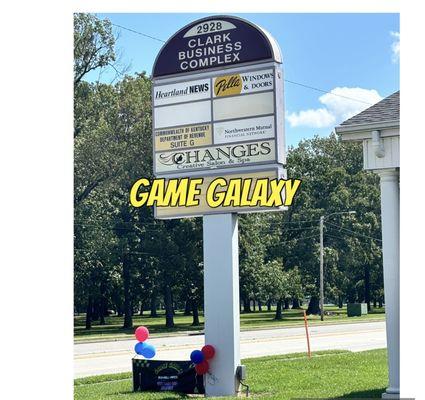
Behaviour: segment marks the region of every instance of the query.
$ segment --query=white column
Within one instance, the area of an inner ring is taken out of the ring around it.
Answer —
[[[240,351],[239,334],[240,330],[239,311],[239,272],[238,227],[237,214],[225,214],[207,215],[203,217],[204,274],[205,335],[205,343],[214,346],[216,350],[216,354],[210,362],[210,373],[205,376],[206,396],[234,396],[239,389],[239,382],[236,376],[236,369],[240,362]]]
[[[387,344],[389,376],[389,386],[386,391],[382,396],[384,398],[399,398],[400,390],[400,356],[399,311],[399,171],[395,169],[374,171],[379,174],[380,178],[381,194],[381,208],[383,251],[384,284],[385,300]]]

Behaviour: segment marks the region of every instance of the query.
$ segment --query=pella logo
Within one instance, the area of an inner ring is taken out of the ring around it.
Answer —
[[[217,77],[214,82],[214,94],[218,97],[223,96],[236,95],[241,93],[242,89],[242,80],[239,74],[235,75],[232,75]]]

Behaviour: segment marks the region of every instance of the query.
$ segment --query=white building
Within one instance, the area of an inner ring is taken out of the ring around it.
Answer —
[[[396,92],[369,108],[347,120],[334,129],[343,141],[361,141],[363,145],[363,153],[364,169],[373,171],[380,176],[383,255],[384,280],[387,344],[389,376],[389,386],[382,397],[389,398],[400,398],[400,376],[399,372],[400,366],[399,301],[399,140],[400,136],[399,107],[399,92]]]

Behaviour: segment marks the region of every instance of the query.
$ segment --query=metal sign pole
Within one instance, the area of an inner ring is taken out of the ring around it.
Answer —
[[[203,217],[204,284],[205,324],[205,343],[214,346],[216,350],[214,358],[210,360],[210,371],[206,376],[205,388],[207,396],[233,396],[239,391],[239,381],[236,375],[236,370],[240,362],[240,348],[239,275],[238,226],[238,219],[237,214],[223,214],[207,215]]]

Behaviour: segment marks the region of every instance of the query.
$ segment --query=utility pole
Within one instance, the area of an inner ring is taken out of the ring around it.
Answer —
[[[321,321],[325,320],[324,319],[324,259],[323,252],[324,254],[323,238],[324,216],[321,216],[320,219],[320,311]]]

